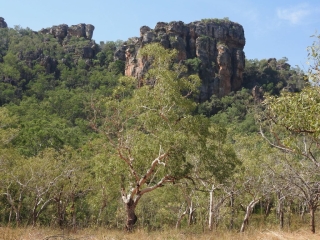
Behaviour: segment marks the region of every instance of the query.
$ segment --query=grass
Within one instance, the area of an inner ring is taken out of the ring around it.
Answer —
[[[257,230],[250,230],[244,233],[231,232],[225,231],[217,231],[201,233],[190,233],[183,230],[178,231],[174,230],[148,232],[144,230],[138,229],[132,233],[128,233],[118,230],[111,230],[100,228],[95,230],[94,228],[77,230],[76,232],[70,231],[45,228],[12,228],[0,227],[0,239],[3,240],[118,240],[122,239],[129,240],[137,240],[135,239],[144,240],[178,240],[182,239],[191,240],[225,240],[229,239],[246,240],[291,240],[313,240],[320,239],[320,233],[313,234],[308,231],[308,229],[302,229],[291,232],[265,229]]]

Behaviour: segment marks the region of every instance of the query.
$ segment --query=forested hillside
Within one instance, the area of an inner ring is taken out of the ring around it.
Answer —
[[[53,34],[17,27],[0,29],[0,226],[45,226],[67,228],[105,227],[131,230],[135,227],[156,230],[172,228],[191,229],[196,232],[217,229],[245,231],[248,227],[267,226],[277,226],[288,229],[303,227],[309,223],[312,232],[316,232],[320,189],[319,141],[320,127],[319,118],[320,106],[319,83],[319,41],[308,48],[312,63],[309,73],[290,66],[287,59],[246,59],[241,89],[222,97],[213,94],[209,100],[199,102],[201,91],[201,60],[197,58],[179,61],[179,50],[166,48],[158,43],[145,44],[139,53],[140,58],[150,60],[150,68],[141,80],[125,75],[125,62],[115,57],[115,53],[127,42],[102,42],[98,44],[87,35],[60,38]]]

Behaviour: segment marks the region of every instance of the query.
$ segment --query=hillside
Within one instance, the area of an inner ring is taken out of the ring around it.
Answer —
[[[126,228],[129,232],[136,227],[156,231],[175,228],[198,233],[208,229],[244,231],[248,228],[269,227],[291,230],[306,226],[307,213],[311,214],[311,231],[315,232],[319,196],[318,185],[319,127],[317,115],[319,111],[318,87],[305,80],[318,77],[317,68],[307,73],[290,66],[287,59],[245,59],[245,31],[240,24],[224,19],[205,19],[186,24],[178,21],[168,23],[158,22],[153,29],[144,25],[140,29],[140,36],[124,40],[95,43],[92,24],[60,25],[44,28],[39,31],[19,27],[9,28],[4,18],[0,18],[0,166],[4,173],[0,177],[0,226],[42,226],[72,229],[91,227]],[[309,48],[317,53],[317,43]]]

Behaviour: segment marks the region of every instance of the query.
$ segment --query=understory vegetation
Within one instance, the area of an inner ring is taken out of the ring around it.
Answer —
[[[54,37],[15,27],[0,30],[0,230],[6,229],[9,237],[11,227],[33,226],[74,230],[103,227],[115,231],[121,229],[132,230],[136,227],[148,235],[153,231],[178,231],[174,234],[200,234],[210,230],[220,234],[225,233],[264,231],[260,229],[282,229],[288,231],[308,228],[314,234],[319,226],[320,164],[320,138],[319,37],[309,49],[309,55],[312,61],[309,72],[305,73],[300,69],[290,67],[286,58],[278,59],[246,60],[243,89],[221,98],[213,96],[209,101],[198,103],[193,100],[198,93],[201,81],[197,73],[199,62],[195,58],[179,65],[175,62],[177,51],[165,49],[158,44],[147,44],[139,53],[147,59],[153,59],[153,64],[146,76],[146,82],[153,81],[153,85],[137,83],[136,79],[124,75],[125,62],[118,60],[114,62],[113,53],[123,42],[102,42],[96,45],[94,59],[86,59],[81,51],[91,40],[73,37],[63,46]]]

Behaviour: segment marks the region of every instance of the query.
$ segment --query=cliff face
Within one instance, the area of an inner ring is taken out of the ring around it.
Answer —
[[[93,35],[94,27],[93,25],[89,24],[85,24],[71,25],[70,27],[66,24],[60,24],[62,25],[54,26],[50,28],[41,29],[39,32],[43,34],[50,34],[57,38],[61,41],[65,39],[68,36],[84,37],[85,38],[91,40]]]
[[[0,17],[0,28],[7,28],[7,24],[4,20],[4,18]]]
[[[39,33],[44,35],[49,34],[54,36],[63,47],[65,53],[68,53],[73,56],[74,61],[77,62],[79,58],[85,59],[88,66],[91,65],[91,61],[95,56],[98,50],[98,47],[95,42],[92,38],[95,27],[90,24],[84,24],[83,23],[69,26],[66,24],[62,24],[48,28],[44,28],[39,31]],[[49,56],[44,56],[41,54],[36,58],[41,60],[40,63],[46,67],[47,72],[51,73],[51,72],[55,71],[57,65],[57,61]],[[82,44],[78,45],[70,41],[72,37],[83,38]],[[62,62],[65,62],[65,59],[62,59]]]
[[[154,29],[144,26],[140,28],[140,38],[130,38],[124,46],[116,51],[115,58],[126,62],[125,75],[129,76],[133,76],[140,79],[150,66],[149,62],[138,58],[139,49],[146,44],[154,42],[159,42],[166,48],[177,49],[179,53],[177,61],[183,61],[188,59],[197,58],[201,60],[199,68],[199,75],[202,80],[199,101],[204,101],[209,99],[214,94],[220,97],[224,96],[231,92],[240,88],[242,84],[242,75],[244,68],[245,56],[243,50],[245,44],[245,40],[243,27],[239,24],[228,20],[210,19],[184,24],[182,21],[166,23],[162,22],[157,23]]]

